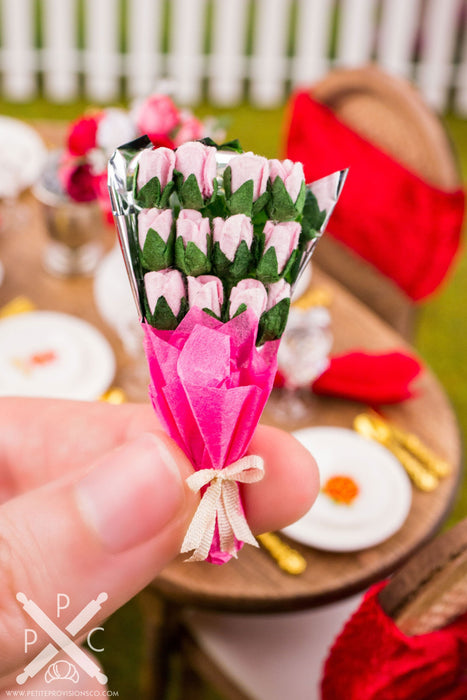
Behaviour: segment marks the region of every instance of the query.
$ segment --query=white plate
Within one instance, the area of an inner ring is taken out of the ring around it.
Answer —
[[[66,314],[46,311],[35,311],[5,318],[0,321],[0,395],[7,395],[94,400],[106,391],[112,381],[115,371],[115,358],[109,343],[93,326],[82,320]]]
[[[373,546],[387,539],[400,529],[409,513],[412,497],[412,490],[409,478],[397,459],[384,447],[348,429],[333,427],[312,427],[297,431],[293,434],[314,456],[318,464],[322,488],[331,476],[342,475],[351,477],[358,486],[359,493],[349,505],[337,503],[321,490],[315,503],[306,515],[282,531],[289,537],[305,544],[328,551],[356,551]]]
[[[0,198],[17,196],[20,192],[29,187],[37,180],[45,164],[47,154],[47,150],[42,140],[36,131],[22,121],[8,117],[0,116]]]

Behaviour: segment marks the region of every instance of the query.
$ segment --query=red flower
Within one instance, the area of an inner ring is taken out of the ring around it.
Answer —
[[[163,134],[150,134],[150,139],[153,144],[155,148],[164,147],[169,148],[173,150],[175,146],[174,142],[167,136]]]
[[[98,124],[102,116],[100,113],[93,116],[87,117],[82,117],[71,123],[68,135],[68,149],[70,153],[76,156],[83,156],[90,150],[96,147],[96,137]]]
[[[99,183],[98,177],[93,173],[90,164],[81,164],[79,165],[65,165],[60,168],[59,175],[61,183],[63,188],[70,198],[77,202],[89,202],[95,200],[97,196]]]

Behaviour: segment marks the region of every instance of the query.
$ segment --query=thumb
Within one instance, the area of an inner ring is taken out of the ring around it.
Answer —
[[[187,523],[196,505],[196,498],[185,489],[184,479],[192,470],[183,453],[163,433],[145,434],[104,456],[87,472],[50,483],[4,504],[0,509],[0,676],[23,665],[51,640],[48,632],[32,619],[25,600],[33,601],[62,630],[91,601],[106,593],[107,599],[88,627],[93,627],[143,588],[178,553]],[[36,638],[25,655],[25,628],[30,628],[30,639]],[[66,610],[57,609],[57,600],[70,602]]]

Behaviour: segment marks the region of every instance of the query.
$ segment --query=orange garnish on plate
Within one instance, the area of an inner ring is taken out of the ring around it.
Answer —
[[[359,493],[360,490],[358,485],[351,477],[344,475],[336,475],[330,477],[325,483],[322,488],[322,492],[328,496],[338,504],[349,505],[353,502]]]
[[[39,352],[32,355],[29,359],[30,365],[44,365],[53,362],[57,359],[57,354],[52,350],[48,350],[50,351]]]

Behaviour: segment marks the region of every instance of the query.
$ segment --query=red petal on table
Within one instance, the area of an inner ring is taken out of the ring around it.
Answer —
[[[414,379],[420,374],[422,367],[417,358],[405,352],[397,351],[380,354],[372,354],[361,351],[354,351],[342,355],[331,357],[329,366],[322,375],[312,383],[312,391],[317,394],[340,397],[372,404],[380,404],[395,403],[412,397],[414,393],[411,385]]]

